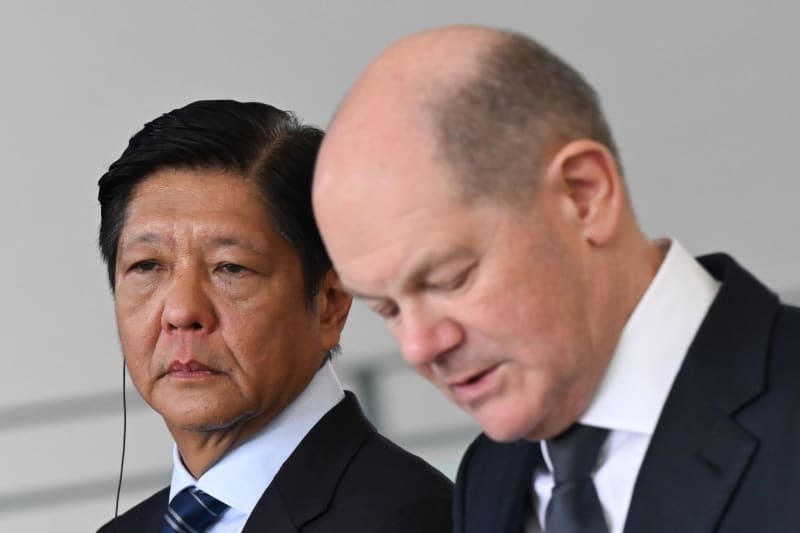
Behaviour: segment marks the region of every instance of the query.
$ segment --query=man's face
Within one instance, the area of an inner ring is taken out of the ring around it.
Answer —
[[[557,433],[571,423],[586,406],[602,369],[595,360],[587,308],[587,278],[576,228],[569,225],[569,199],[549,190],[541,190],[528,209],[514,208],[489,200],[468,204],[457,198],[446,170],[420,147],[415,157],[402,157],[403,148],[397,143],[390,151],[350,155],[329,146],[319,166],[313,204],[323,236],[344,285],[384,317],[406,360],[462,408],[472,414],[491,438],[504,441],[524,437],[539,438]]]
[[[204,431],[236,427],[249,434],[266,424],[303,390],[321,364],[324,352],[335,344],[322,341],[318,315],[305,304],[301,263],[293,248],[272,229],[262,197],[254,184],[239,177],[216,171],[167,170],[154,173],[135,188],[119,242],[115,280],[115,307],[122,348],[132,380],[145,400],[163,416],[171,430]]]

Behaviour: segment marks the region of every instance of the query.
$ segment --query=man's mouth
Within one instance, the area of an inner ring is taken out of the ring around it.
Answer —
[[[182,378],[199,378],[219,374],[219,372],[206,365],[195,360],[191,360],[183,362],[175,360],[173,360],[167,368],[166,374],[171,377]]]
[[[477,372],[463,379],[455,381],[452,385],[457,387],[462,386],[467,386],[477,382],[491,370],[490,368]]]
[[[496,364],[450,381],[449,386],[456,400],[460,403],[472,403],[485,397],[494,389],[495,380],[497,368],[501,365]]]

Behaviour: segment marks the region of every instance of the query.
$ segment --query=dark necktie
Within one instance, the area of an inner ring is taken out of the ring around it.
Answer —
[[[546,442],[547,451],[552,463],[555,483],[545,514],[545,533],[609,533],[600,502],[591,475],[592,471],[597,462],[600,449],[609,430],[575,424],[562,434]]]
[[[164,521],[159,533],[202,533],[220,518],[228,506],[202,491],[196,487],[190,486],[179,492],[169,504],[164,516]]]

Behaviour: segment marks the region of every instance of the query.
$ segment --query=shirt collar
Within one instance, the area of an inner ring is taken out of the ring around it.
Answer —
[[[609,366],[589,407],[580,419],[581,423],[616,430],[628,431],[651,435],[686,353],[710,306],[718,291],[720,285],[678,242],[666,240],[657,241],[658,246],[669,249],[654,278],[624,327]]]
[[[188,486],[194,485],[235,509],[249,515],[286,460],[316,423],[332,408],[344,398],[344,393],[331,364],[328,360],[318,371],[307,387],[274,419],[252,437],[226,454],[197,480],[185,469],[176,446],[173,446],[173,469],[170,490],[170,501],[179,492]]]

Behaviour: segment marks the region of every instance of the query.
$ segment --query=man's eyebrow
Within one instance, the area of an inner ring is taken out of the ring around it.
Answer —
[[[123,239],[120,242],[120,249],[125,249],[138,244],[142,244],[157,245],[164,241],[156,232],[148,231],[137,234],[129,238]]]
[[[467,259],[471,257],[471,250],[464,247],[460,247],[440,252],[435,252],[423,258],[403,279],[402,285],[405,289],[414,288],[419,284],[421,280],[433,270],[442,264],[451,261],[459,260],[463,258]],[[343,289],[355,298],[362,300],[381,301],[390,300],[390,297],[364,293],[352,288],[343,281],[341,281]]]
[[[258,255],[267,255],[265,250],[252,242],[246,239],[230,235],[225,235],[211,238],[211,248],[229,248],[234,247],[244,249]],[[161,244],[165,241],[164,237],[153,231],[145,231],[125,239],[120,242],[120,249],[126,249],[139,244],[151,245],[156,246]]]
[[[211,242],[212,248],[240,248],[251,252],[258,255],[267,255],[266,251],[249,240],[233,236],[224,235],[214,238]]]
[[[445,263],[469,258],[472,254],[470,249],[463,247],[458,247],[447,250],[433,252],[426,256],[407,273],[404,278],[404,284],[407,288],[416,286],[427,276],[434,270]]]

